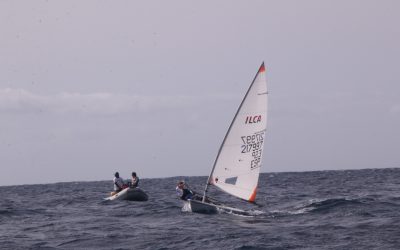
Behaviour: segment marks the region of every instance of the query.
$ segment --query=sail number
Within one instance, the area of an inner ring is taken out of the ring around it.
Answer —
[[[262,148],[264,140],[264,130],[263,132],[254,134],[252,135],[245,136],[241,136],[242,141],[244,145],[241,145],[241,153],[249,153],[251,152],[252,159],[250,163],[251,170],[255,168],[260,167],[262,152]]]
[[[241,136],[242,141],[244,145],[242,145],[242,147],[246,145],[254,145],[260,143],[262,144],[264,140],[263,135],[263,133],[257,133],[257,134],[246,136]],[[251,150],[247,151],[248,152]],[[243,153],[245,153],[244,151]]]
[[[254,152],[254,150],[258,150],[262,144],[262,142],[257,142],[259,143],[247,144],[241,146],[242,148],[242,153],[247,153],[253,150]]]

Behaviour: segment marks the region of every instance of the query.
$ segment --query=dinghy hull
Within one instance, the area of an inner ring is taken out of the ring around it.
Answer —
[[[188,200],[191,212],[197,213],[208,214],[214,214],[220,212],[234,214],[238,215],[251,216],[251,212],[243,210],[222,205],[218,205],[211,203],[204,202],[195,200]]]
[[[200,201],[192,200],[188,200],[188,201],[190,205],[190,210],[193,212],[197,213],[210,214],[218,213],[217,206],[213,204],[207,203]]]
[[[146,201],[148,200],[148,196],[142,189],[138,188],[127,188],[112,196],[105,198],[105,200],[121,200],[140,201]]]

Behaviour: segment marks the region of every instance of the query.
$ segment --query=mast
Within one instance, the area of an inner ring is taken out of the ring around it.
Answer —
[[[205,187],[203,196],[202,201],[205,202],[206,195],[209,185],[211,185],[210,180],[211,182],[211,176],[212,176],[219,157],[226,140],[237,117],[241,108],[249,93],[259,73],[264,67],[264,62],[262,62],[261,66],[260,66],[258,71],[248,89],[238,108],[236,113],[222,142],[219,149],[217,156],[215,160],[211,171],[209,176]]]

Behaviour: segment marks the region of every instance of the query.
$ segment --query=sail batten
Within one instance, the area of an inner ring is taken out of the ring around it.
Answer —
[[[267,118],[267,98],[268,94],[265,76],[265,68],[263,62],[245,95],[240,105],[226,134],[219,150],[211,172],[207,182],[203,198],[204,201],[208,185],[213,185],[227,193],[242,199],[252,202],[255,200],[259,174],[262,161],[262,156],[266,130]]]

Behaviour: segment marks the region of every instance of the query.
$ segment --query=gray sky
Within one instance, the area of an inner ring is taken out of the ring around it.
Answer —
[[[266,63],[269,92],[268,130],[262,172],[400,167],[400,125],[400,1],[155,1],[0,1],[0,185],[111,179],[117,169],[125,179],[134,170],[142,177],[161,177],[181,175],[208,175],[220,144],[242,98],[262,61]]]

